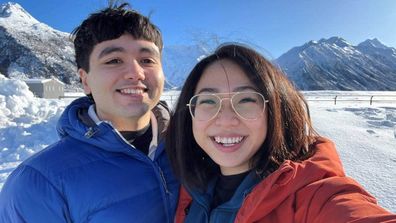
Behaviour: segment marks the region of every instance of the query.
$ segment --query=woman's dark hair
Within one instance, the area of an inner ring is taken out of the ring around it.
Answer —
[[[261,147],[251,160],[250,167],[262,178],[274,171],[286,160],[299,161],[306,159],[314,153],[314,149],[311,145],[317,135],[311,124],[307,104],[301,93],[299,93],[281,71],[256,51],[248,47],[237,44],[221,45],[213,54],[201,60],[193,69],[187,78],[182,89],[167,131],[166,142],[167,152],[176,175],[185,186],[201,189],[206,188],[208,182],[215,176],[220,173],[218,165],[201,149],[194,139],[192,129],[192,118],[186,105],[194,94],[198,82],[207,67],[220,60],[228,60],[240,66],[267,101],[268,121],[268,131],[264,142]]]

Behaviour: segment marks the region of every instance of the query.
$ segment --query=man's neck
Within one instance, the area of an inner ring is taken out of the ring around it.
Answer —
[[[91,105],[88,111],[88,113],[91,118],[97,125],[101,123],[99,122],[106,121],[110,121],[114,128],[115,128],[119,131],[138,131],[148,126],[150,122],[151,115],[151,111],[148,112],[142,116],[138,118],[123,118],[121,117],[116,120],[108,120],[100,118],[95,110],[96,110],[94,106],[95,105]]]
[[[123,119],[117,119],[117,121],[116,122],[112,122],[113,126],[119,131],[138,131],[143,129],[149,125],[150,121],[151,112],[149,112],[143,116],[138,118],[128,119],[129,118]]]

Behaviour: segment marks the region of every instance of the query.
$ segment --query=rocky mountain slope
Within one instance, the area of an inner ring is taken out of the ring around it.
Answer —
[[[367,40],[355,46],[340,37],[332,37],[315,41],[310,41],[300,46],[293,48],[274,61],[289,77],[300,90],[396,90],[396,49],[386,46],[376,39]],[[64,82],[71,89],[76,89],[80,86],[75,66],[73,45],[70,39],[70,34],[58,31],[36,20],[17,3],[5,3],[0,6],[0,72],[8,77],[20,79],[31,78],[47,78],[54,76]],[[163,65],[166,78],[165,88],[170,89],[179,88],[192,68],[203,55],[209,54],[211,49],[202,42],[189,45],[165,46],[163,52]]]
[[[76,72],[76,66],[74,60],[74,52],[72,43],[69,37],[70,34],[58,31],[36,20],[18,4],[14,3],[6,3],[0,6],[0,72],[8,77],[21,79],[28,78],[48,78],[52,76],[56,77],[71,87],[78,85],[78,78]]]
[[[367,40],[356,46],[352,45],[345,40],[339,37],[334,37],[327,39],[322,39],[318,41],[311,41],[301,46],[293,48],[278,58],[276,61],[283,70],[296,85],[300,90],[396,90],[396,49],[383,45],[378,39]]]

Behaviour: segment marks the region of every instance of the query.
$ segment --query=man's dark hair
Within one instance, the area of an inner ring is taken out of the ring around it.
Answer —
[[[220,174],[219,166],[199,147],[194,138],[192,128],[192,118],[186,105],[194,94],[198,83],[203,73],[211,64],[225,60],[231,61],[239,66],[268,102],[267,106],[268,118],[268,131],[264,142],[261,147],[252,158],[249,166],[256,172],[258,177],[263,178],[277,169],[285,160],[300,161],[309,157],[316,151],[313,143],[317,134],[312,126],[307,104],[302,94],[298,92],[282,72],[256,51],[248,47],[235,44],[227,44],[219,47],[214,53],[201,60],[193,69],[187,78],[181,91],[174,114],[171,119],[168,127],[166,139],[166,150],[176,175],[185,186],[204,190],[212,178]]]
[[[118,6],[111,1],[110,6],[98,12],[92,14],[85,20],[84,20],[80,26],[73,30],[72,34],[75,50],[75,58],[77,65],[77,69],[83,68],[87,72],[89,72],[89,58],[95,46],[101,42],[118,38],[124,34],[130,34],[136,39],[143,39],[154,43],[159,49],[161,53],[163,46],[162,36],[159,28],[152,24],[149,18],[144,16],[138,12],[131,9],[129,3],[124,3]]]

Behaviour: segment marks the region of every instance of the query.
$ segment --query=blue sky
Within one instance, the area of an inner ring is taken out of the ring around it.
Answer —
[[[146,15],[150,14],[153,21],[161,30],[164,36],[165,45],[186,44],[206,38],[201,36],[217,36],[220,41],[241,41],[257,47],[264,51],[269,57],[276,58],[293,47],[301,45],[310,40],[317,40],[334,36],[342,37],[352,44],[357,44],[369,38],[377,38],[388,46],[396,47],[396,0],[245,0],[138,0],[130,2],[135,9]],[[70,32],[90,13],[106,6],[106,0],[13,0],[25,8],[32,16],[54,28],[66,32]],[[0,4],[9,1],[0,0]]]

